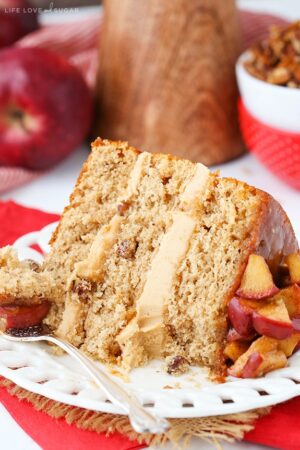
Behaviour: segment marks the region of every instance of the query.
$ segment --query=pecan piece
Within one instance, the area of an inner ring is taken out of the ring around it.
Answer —
[[[123,258],[128,259],[132,259],[135,255],[137,247],[137,242],[132,240],[124,240],[118,245],[117,250],[117,254]]]
[[[165,176],[163,177],[162,178],[162,184],[165,185],[168,183],[171,178],[171,176]]]
[[[31,259],[25,259],[26,263],[31,270],[37,272],[39,272],[41,268],[41,267],[38,263]]]
[[[297,21],[284,28],[273,26],[270,30],[269,37],[265,40],[252,46],[248,60],[244,62],[244,66],[249,73],[257,78],[273,84],[295,88],[300,88],[299,66],[300,58],[300,21]]]
[[[284,67],[277,67],[268,75],[267,80],[268,82],[272,84],[283,85],[287,83],[291,79],[291,75],[288,69]]]
[[[167,361],[167,373],[171,375],[179,375],[184,373],[188,371],[189,364],[188,360],[184,357],[179,355],[172,357]]]
[[[84,301],[88,300],[89,294],[93,292],[94,288],[94,283],[91,282],[86,280],[81,280],[76,282],[75,280],[74,280],[71,288],[73,292],[77,294],[80,300]]]
[[[130,206],[130,202],[127,202],[125,201],[121,203],[122,204],[117,205],[117,210],[120,216],[123,216],[129,208]]]

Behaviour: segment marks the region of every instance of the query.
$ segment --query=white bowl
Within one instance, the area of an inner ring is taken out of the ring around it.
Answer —
[[[265,124],[278,129],[289,132],[300,133],[300,89],[274,85],[260,80],[249,74],[242,64],[249,58],[249,51],[245,51],[239,58],[236,64],[236,72],[239,89],[244,104],[249,113],[253,115],[258,120]]]

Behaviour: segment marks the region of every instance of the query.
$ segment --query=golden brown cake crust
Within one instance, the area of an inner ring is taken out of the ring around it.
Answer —
[[[231,289],[227,294],[224,299],[226,305],[234,295],[239,286],[248,262],[248,259],[251,254],[257,254],[263,256],[266,260],[276,281],[279,266],[282,262],[285,256],[299,250],[299,246],[291,223],[286,213],[278,202],[269,194],[256,188],[243,183],[251,191],[255,192],[260,196],[261,202],[261,207],[255,218],[255,225],[252,229],[250,239],[242,250],[244,254],[243,262],[241,263],[238,275]],[[227,317],[220,318],[218,326],[220,334],[223,334],[223,348],[220,348],[219,367],[217,370],[221,375],[226,375],[227,367],[225,364],[224,349],[227,342],[227,333],[229,327]],[[234,179],[230,179],[238,185],[242,182]]]

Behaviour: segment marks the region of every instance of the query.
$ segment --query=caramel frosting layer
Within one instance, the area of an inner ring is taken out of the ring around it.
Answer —
[[[173,223],[163,238],[158,251],[154,257],[150,270],[148,272],[146,282],[142,293],[137,303],[137,322],[139,329],[142,333],[150,335],[150,339],[144,341],[146,345],[149,356],[154,357],[160,354],[160,352],[163,336],[163,318],[165,301],[169,298],[173,282],[177,267],[180,262],[185,256],[189,246],[189,242],[194,230],[196,223],[195,219],[182,212],[177,212],[173,214]]]
[[[180,200],[180,208],[184,210],[190,211],[195,208],[199,205],[201,205],[201,200],[202,202],[201,196],[206,188],[209,176],[209,171],[207,167],[200,163],[196,164],[195,172],[192,178],[181,195]]]
[[[172,218],[173,218],[172,224],[163,237],[159,248],[152,261],[142,293],[136,303],[136,316],[119,335],[117,341],[124,350],[129,339],[139,342],[139,345],[143,346],[148,355],[153,358],[160,357],[165,334],[164,327],[164,312],[166,302],[170,296],[172,287],[176,273],[178,267],[186,255],[189,248],[189,244],[197,222],[195,211],[199,209],[209,180],[209,170],[201,164],[197,164],[193,176],[186,186],[180,197],[178,210],[173,212]],[[134,366],[134,360],[131,365]]]
[[[119,216],[115,215],[108,224],[104,225],[99,231],[96,236],[93,242],[87,259],[81,262],[77,263],[76,268],[77,275],[82,278],[87,279],[91,281],[100,281],[103,276],[103,267],[108,253],[116,241],[121,224],[123,222],[123,218]]]
[[[126,193],[124,197],[121,201],[130,201],[130,200],[137,192],[139,184],[140,183],[144,173],[144,167],[149,163],[150,163],[151,158],[151,154],[147,152],[142,152],[138,157],[130,175],[129,181],[127,186]]]

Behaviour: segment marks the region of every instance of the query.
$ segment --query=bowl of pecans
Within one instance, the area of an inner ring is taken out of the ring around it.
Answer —
[[[271,27],[268,38],[263,42],[257,43],[239,57],[236,66],[237,79],[241,97],[241,101],[239,106],[240,122],[244,139],[248,148],[279,177],[294,187],[300,189],[300,20],[286,27],[282,28],[277,26]]]

